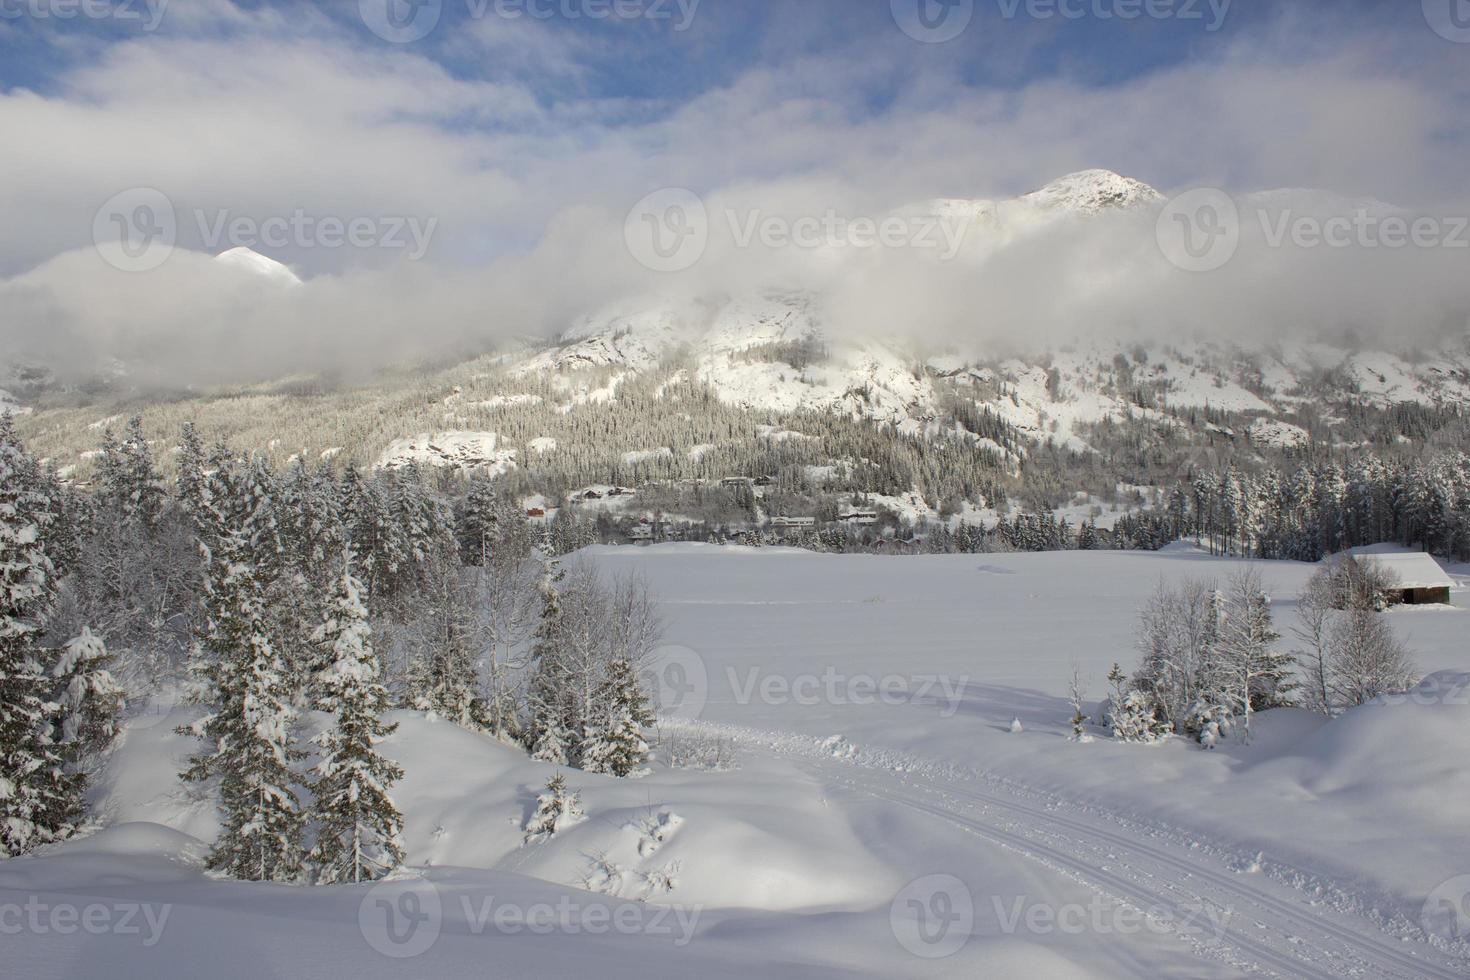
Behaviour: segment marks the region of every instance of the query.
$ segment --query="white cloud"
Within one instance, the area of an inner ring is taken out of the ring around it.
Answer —
[[[478,78],[451,71],[412,46],[370,45],[321,15],[248,12],[219,2],[172,32],[110,45],[45,96],[13,88],[0,95],[0,132],[11,134],[0,167],[3,332],[12,349],[152,359],[162,374],[192,380],[391,357],[529,332],[552,332],[615,297],[660,289],[731,290],[799,274],[830,289],[836,325],[990,335],[1096,322],[1190,323],[1203,329],[1236,329],[1240,323],[1408,328],[1462,318],[1464,295],[1443,252],[1244,258],[1219,275],[1180,281],[1148,254],[1099,238],[1101,228],[1063,240],[1041,239],[986,266],[938,266],[901,255],[833,264],[830,256],[715,247],[689,276],[657,278],[631,261],[622,244],[622,220],[630,204],[660,186],[691,186],[719,209],[876,214],[911,200],[1020,193],[1070,170],[1105,166],[1169,189],[1215,184],[1237,192],[1286,184],[1380,197],[1435,214],[1464,214],[1461,108],[1468,84],[1438,39],[1379,38],[1278,23],[1269,36],[1211,41],[1198,60],[1115,85],[1089,85],[1061,76],[1006,90],[961,85],[956,61],[883,38],[864,60],[859,38],[823,50],[797,29],[725,85],[687,98],[674,89],[657,102],[580,96],[585,62],[608,54],[597,35],[557,35],[526,25],[478,23],[448,50],[500,59]],[[217,215],[411,216],[438,221],[429,255],[415,264],[382,249],[266,248],[309,277],[294,297],[244,298],[201,271],[194,213]],[[95,208],[131,185],[163,189],[181,217],[180,252],[158,271],[122,278],[89,250]],[[1391,71],[1380,50],[1414,50]]]

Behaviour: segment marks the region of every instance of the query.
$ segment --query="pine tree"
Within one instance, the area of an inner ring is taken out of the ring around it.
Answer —
[[[479,691],[479,639],[478,612],[471,586],[448,554],[429,565],[418,601],[421,612],[410,631],[412,653],[408,681],[410,706],[419,711],[432,711],[466,729],[484,731],[489,725],[488,708]]]
[[[570,680],[564,658],[563,616],[560,584],[563,575],[555,558],[543,554],[541,579],[538,585],[542,606],[540,622],[534,635],[532,654],[533,665],[528,688],[529,722],[524,728],[529,748],[534,758],[560,765],[568,765],[572,736],[568,723],[570,691]]]
[[[70,835],[82,814],[81,778],[68,770],[50,737],[57,706],[46,699],[51,685],[45,671],[51,655],[40,643],[55,601],[54,571],[43,546],[48,504],[35,483],[38,469],[14,435],[9,414],[0,417],[0,849],[12,856]]]
[[[538,796],[536,809],[526,823],[524,843],[533,843],[548,839],[563,829],[585,819],[578,794],[567,789],[565,775],[558,773],[549,780],[544,792]]]
[[[1119,664],[1114,663],[1107,678],[1112,687],[1109,698],[1108,720],[1115,740],[1132,742],[1154,742],[1167,736],[1171,728],[1169,722],[1162,717],[1154,700],[1144,691],[1130,688]]]
[[[472,481],[457,527],[457,537],[462,558],[465,564],[478,567],[489,566],[492,562],[492,555],[499,529],[500,509],[492,483],[487,477],[479,476]]]
[[[1095,520],[1090,519],[1087,523],[1081,525],[1078,531],[1077,550],[1095,550],[1098,546],[1098,530]]]
[[[535,740],[531,747],[531,758],[556,765],[566,765],[570,763],[569,750],[571,735],[564,726],[560,713],[543,701],[536,705],[537,711],[535,723],[536,727]]]
[[[138,521],[143,527],[151,530],[157,527],[167,502],[167,491],[154,466],[150,445],[143,432],[141,417],[134,417],[129,422],[125,439],[120,444],[109,429],[105,434],[99,464],[102,497],[114,505],[126,519]]]
[[[192,520],[203,513],[207,500],[206,456],[202,441],[193,422],[186,422],[183,427],[177,465],[174,495],[184,513]]]
[[[195,698],[212,710],[180,733],[198,736],[206,745],[181,775],[187,781],[201,782],[217,776],[224,826],[208,859],[209,867],[242,879],[286,881],[297,878],[301,869],[302,819],[294,786],[300,781],[290,766],[303,754],[293,745],[292,727],[295,716],[285,665],[271,643],[265,609],[266,586],[252,561],[252,543],[243,530],[233,529],[214,503],[206,518],[211,526],[206,599],[208,632],[197,652],[195,669],[200,682]]]
[[[599,689],[597,701],[601,708],[601,718],[589,728],[581,749],[582,768],[588,771],[624,777],[639,771],[648,758],[649,748],[643,736],[644,729],[654,723],[654,716],[638,677],[628,660],[619,658],[609,665],[606,679]]]
[[[1070,722],[1072,731],[1071,740],[1081,742],[1090,741],[1090,736],[1085,732],[1088,721],[1085,702],[1085,691],[1079,669],[1074,667],[1069,686],[1069,702],[1073,710]],[[1117,671],[1121,678],[1121,668]]]
[[[53,738],[57,744],[67,747],[67,754],[74,766],[107,749],[116,738],[118,717],[124,694],[107,667],[111,659],[104,642],[84,626],[79,635],[65,645],[51,672],[56,687],[57,723]]]
[[[318,822],[317,840],[309,858],[320,884],[375,880],[403,863],[402,818],[388,792],[392,784],[403,777],[402,769],[376,752],[375,744],[397,728],[380,720],[388,705],[388,695],[381,682],[381,667],[371,644],[371,630],[361,596],[362,586],[350,572],[350,557],[333,593],[324,622],[313,632],[312,641],[330,664],[318,681],[318,708],[335,714],[335,723],[315,739],[321,750],[310,815]]]

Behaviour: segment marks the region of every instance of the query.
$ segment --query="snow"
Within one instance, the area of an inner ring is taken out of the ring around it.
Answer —
[[[633,466],[644,463],[673,457],[673,451],[668,447],[661,447],[656,449],[630,451],[624,454],[622,458],[624,465]]]
[[[32,409],[21,405],[12,394],[4,389],[0,389],[0,414],[25,415],[31,413]]]
[[[1303,447],[1310,444],[1310,434],[1303,428],[1283,421],[1264,418],[1259,418],[1252,421],[1247,430],[1251,442],[1256,445],[1287,449]]]
[[[1437,922],[1438,944],[1425,943],[1420,909],[1470,864],[1462,817],[1469,807],[1470,665],[1458,608],[1387,613],[1432,680],[1331,721],[1291,708],[1256,715],[1251,746],[1226,737],[1212,753],[1175,738],[1153,746],[1070,740],[1068,686],[1075,667],[1096,704],[1110,664],[1134,665],[1134,611],[1161,579],[1225,577],[1245,564],[1180,545],[1163,552],[886,557],[820,555],[783,548],[660,545],[592,548],[583,556],[608,572],[637,571],[649,579],[669,628],[654,674],[692,686],[691,711],[665,720],[663,733],[720,738],[732,745],[736,764],[719,770],[672,768],[657,745],[649,776],[626,781],[564,770],[588,817],[528,846],[522,828],[555,769],[518,750],[412,711],[391,714],[399,728],[380,747],[407,772],[397,789],[410,868],[396,881],[372,887],[293,888],[211,880],[199,868],[217,825],[212,806],[174,775],[191,741],[174,733],[197,709],[134,720],[92,790],[103,829],[37,856],[0,863],[0,909],[10,902],[150,902],[171,910],[156,945],[123,935],[5,936],[6,969],[22,976],[132,975],[431,976],[543,976],[1080,976],[1455,976],[1467,966],[1450,923]],[[407,961],[380,954],[370,914],[384,907],[425,908],[438,908],[430,948]],[[1277,561],[1259,566],[1281,627],[1313,566]],[[499,928],[475,913],[487,905],[516,911],[542,902],[565,910],[549,935]],[[947,957],[922,941],[921,918],[930,909],[972,913]],[[576,929],[595,909],[640,916],[635,927],[607,936]],[[1076,930],[1045,925],[1060,909],[1080,916]]]
[[[529,393],[520,393],[516,394],[502,394],[474,403],[476,407],[491,410],[506,407],[540,404],[543,400],[541,396]]]
[[[248,247],[238,246],[216,255],[214,261],[221,266],[240,271],[265,281],[284,286],[298,286],[302,284],[302,280],[284,264],[261,254]]]
[[[1039,210],[1091,214],[1113,208],[1135,207],[1164,200],[1159,192],[1138,180],[1121,176],[1108,170],[1093,169],[1062,176],[1041,189],[1022,196],[1021,201]]]
[[[515,467],[516,453],[515,449],[497,449],[498,437],[494,432],[449,431],[437,433],[427,433],[395,440],[382,451],[376,463],[378,469],[394,469],[416,463],[420,465],[487,472],[492,476],[498,476]]]
[[[1455,588],[1456,584],[1433,557],[1425,553],[1391,545],[1380,545],[1351,549],[1353,555],[1366,558],[1390,573],[1396,585],[1403,588]]]

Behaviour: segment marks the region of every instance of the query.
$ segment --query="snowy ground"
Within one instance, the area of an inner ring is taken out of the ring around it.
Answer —
[[[315,889],[211,881],[199,864],[216,824],[212,808],[173,777],[187,743],[170,732],[189,709],[136,718],[96,789],[105,827],[40,856],[0,863],[0,975],[21,977],[769,976],[802,977],[1466,976],[1470,967],[1470,840],[1463,823],[1470,806],[1470,660],[1464,590],[1451,610],[1400,609],[1389,615],[1439,686],[1328,722],[1291,710],[1258,717],[1255,743],[1207,753],[1178,740],[1152,747],[1067,741],[1067,685],[1075,666],[1098,701],[1112,661],[1131,669],[1134,610],[1162,577],[1227,576],[1240,564],[1191,552],[912,557],[820,556],[790,550],[671,546],[593,549],[588,556],[609,570],[640,569],[661,598],[670,629],[654,673],[666,706],[662,758],[647,778],[622,781],[570,772],[589,817],[546,843],[523,846],[520,828],[551,769],[483,738],[408,712],[385,748],[409,773],[398,789],[412,868],[402,879],[376,886]],[[733,770],[669,768],[669,739],[721,738],[736,754]],[[1262,570],[1284,633],[1309,566],[1269,562]],[[1468,586],[1470,567],[1451,569]]]

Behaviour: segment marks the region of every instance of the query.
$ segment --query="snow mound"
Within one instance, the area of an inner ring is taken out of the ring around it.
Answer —
[[[1462,762],[1470,753],[1470,673],[1450,670],[1432,673],[1407,693],[1384,696],[1346,713],[1319,729],[1296,750],[1311,763],[1301,782],[1312,793],[1394,813],[1399,827],[1407,815],[1446,834],[1464,833],[1462,815],[1470,810],[1470,773]]]
[[[208,848],[205,843],[187,834],[155,823],[134,822],[118,824],[40,852],[36,856],[13,859],[0,863],[0,889],[26,890],[88,888],[104,883],[110,886],[148,884],[201,878]],[[45,874],[33,874],[43,861]]]

